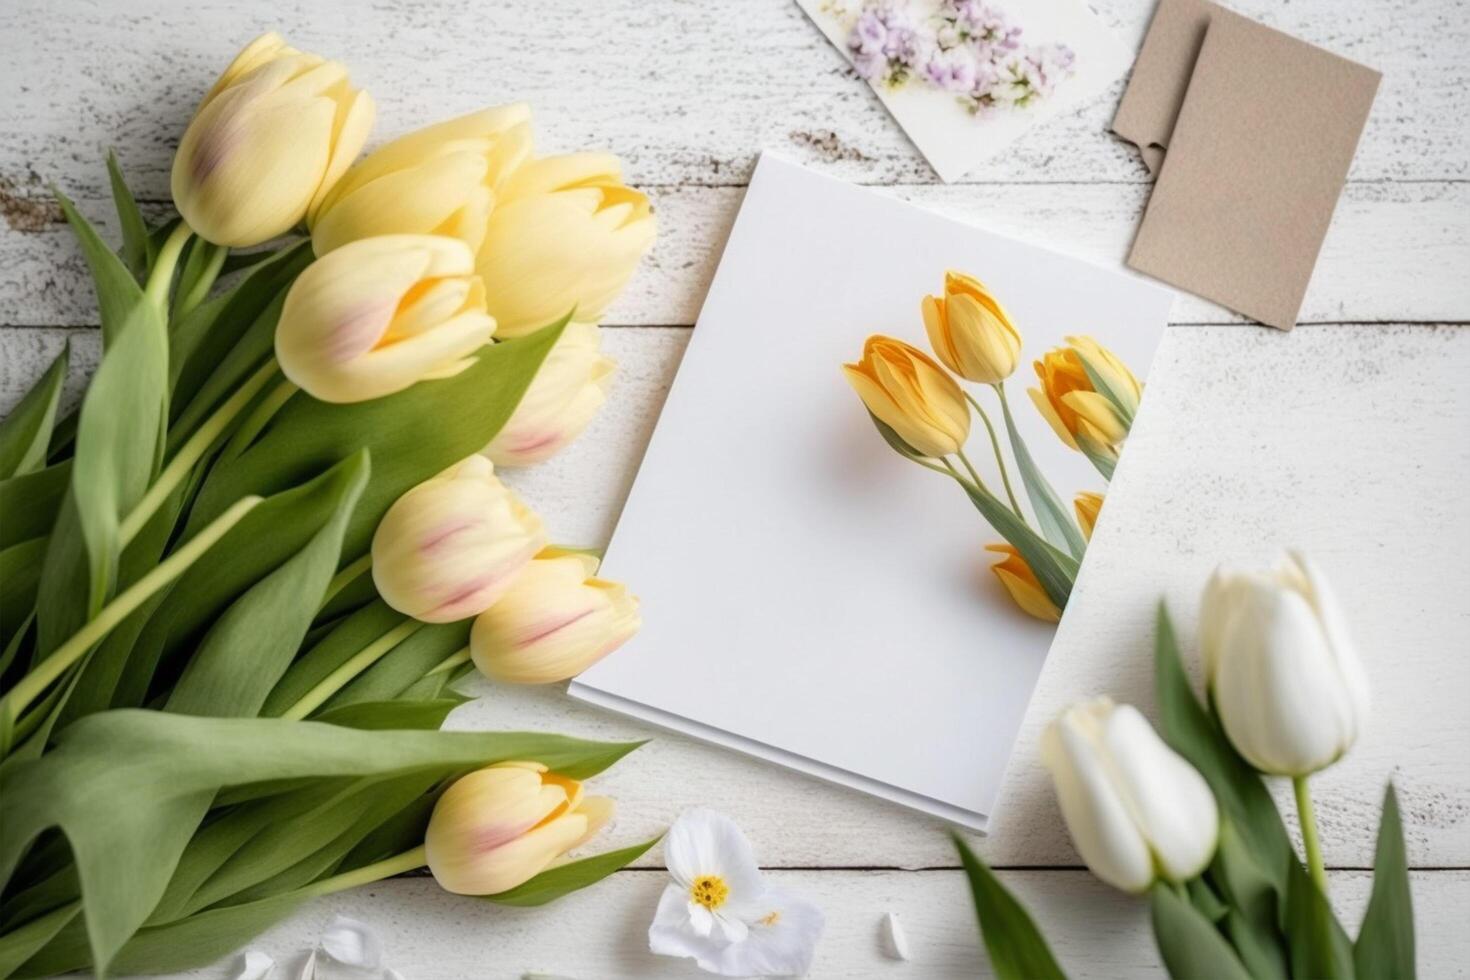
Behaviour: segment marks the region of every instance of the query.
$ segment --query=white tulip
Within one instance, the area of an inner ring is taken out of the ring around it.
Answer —
[[[1337,601],[1317,568],[1303,556],[1293,552],[1272,573],[1243,573],[1218,569],[1205,590],[1201,611],[1200,640],[1207,686],[1229,739],[1244,758],[1264,773],[1302,778],[1333,763],[1351,747],[1367,717],[1369,688]]]
[[[1048,727],[1041,739],[1041,761],[1052,775],[1064,820],[1080,855],[1093,873],[1105,882],[1131,894],[1145,892],[1159,877],[1176,884],[1198,875],[1211,860],[1218,841],[1218,813],[1215,799],[1202,776],[1159,738],[1145,718],[1134,708],[1103,697],[1073,705]]]

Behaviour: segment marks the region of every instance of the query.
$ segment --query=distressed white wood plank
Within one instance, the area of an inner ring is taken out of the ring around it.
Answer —
[[[1470,183],[1348,184],[1327,239],[1301,314],[1302,322],[1379,321],[1470,322]],[[990,229],[1113,267],[1123,262],[1147,198],[1146,185],[902,185],[883,192]],[[658,241],[625,292],[606,317],[609,324],[678,325],[694,323],[744,191],[739,187],[670,187],[651,190],[661,227]],[[20,222],[0,227],[0,325],[83,325],[95,322],[95,301],[84,263],[70,233],[52,207],[28,197],[34,207]],[[1173,313],[1174,322],[1238,322],[1241,317],[1205,300],[1180,292]],[[93,199],[83,202],[85,213],[116,241],[111,202]]]
[[[808,161],[829,163],[844,177],[872,182],[933,181],[932,173],[871,93],[790,0],[730,0],[722,3],[583,0],[550,8],[533,0],[508,3],[302,0],[273,4],[270,12],[224,0],[178,4],[160,0],[129,3],[124,14],[107,2],[15,0],[7,5],[8,56],[0,66],[0,89],[7,93],[5,133],[0,134],[0,174],[19,184],[32,172],[72,188],[103,192],[106,178],[93,166],[104,147],[117,146],[148,196],[166,196],[168,155],[198,98],[239,47],[264,28],[279,28],[297,45],[346,60],[380,104],[380,137],[489,103],[522,99],[535,105],[544,144],[557,149],[606,146],[625,156],[632,178],[644,184],[743,182],[759,147],[786,148]],[[1352,170],[1354,179],[1445,179],[1470,175],[1470,65],[1462,55],[1470,40],[1470,23],[1457,0],[1393,0],[1345,5],[1332,0],[1234,0],[1232,8],[1384,72],[1382,87]],[[1079,110],[1033,130],[1009,152],[980,166],[973,180],[1146,180],[1135,152],[1106,134],[1121,83]],[[1095,0],[1094,6],[1129,48],[1137,48],[1153,8],[1140,0]]]
[[[383,940],[385,964],[414,980],[460,977],[515,980],[532,971],[570,980],[650,980],[703,977],[690,961],[655,956],[647,951],[646,930],[667,876],[654,872],[623,872],[594,887],[544,909],[503,909],[442,892],[429,878],[399,879],[319,900],[247,946],[275,957],[279,975],[291,976],[334,914],[345,914],[370,924]],[[819,903],[827,923],[810,976],[815,979],[887,977],[966,980],[993,976],[981,948],[966,884],[961,872],[771,872],[770,881]],[[1060,964],[1074,978],[1164,977],[1144,903],[1110,890],[1083,872],[1002,871],[1002,880],[1024,902],[1046,935]],[[1418,962],[1423,975],[1445,978],[1470,976],[1470,938],[1458,919],[1470,900],[1470,873],[1430,872],[1411,876],[1417,922]],[[1329,885],[1341,922],[1355,935],[1372,883],[1366,872],[1334,872]],[[888,959],[880,952],[878,922],[886,910],[899,913],[914,958],[906,963]],[[176,977],[194,980],[224,980],[238,973],[238,956]]]
[[[1400,789],[1411,861],[1419,867],[1470,866],[1470,768],[1463,763],[1470,723],[1462,701],[1470,685],[1470,608],[1463,488],[1470,484],[1470,446],[1464,438],[1470,416],[1470,330],[1450,326],[1302,327],[1288,336],[1256,327],[1193,327],[1168,330],[1149,380],[1149,394],[1070,608],[1028,714],[984,853],[999,865],[1068,865],[1077,863],[1034,749],[1041,726],[1071,700],[1103,693],[1150,708],[1152,613],[1158,597],[1167,596],[1186,638],[1191,633],[1198,590],[1217,561],[1266,562],[1279,546],[1300,545],[1324,563],[1348,608],[1376,695],[1372,721],[1354,752],[1314,783],[1328,863],[1348,867],[1369,867],[1380,794],[1391,775]],[[955,862],[940,824],[894,806],[634,723],[566,699],[559,689],[515,689],[482,684],[471,689],[488,697],[457,712],[450,723],[459,727],[554,730],[594,738],[656,738],[598,780],[599,789],[619,799],[627,832],[651,837],[687,805],[704,804],[730,812],[760,841],[764,861],[775,866],[949,866]],[[581,440],[548,464],[511,476],[560,541],[598,546],[608,539],[690,332],[678,329],[607,330],[607,347],[623,366],[609,404]],[[8,409],[61,343],[62,330],[0,330],[0,410]],[[991,536],[976,522],[976,574],[989,584],[979,546]],[[87,363],[92,333],[80,333],[78,361]]]

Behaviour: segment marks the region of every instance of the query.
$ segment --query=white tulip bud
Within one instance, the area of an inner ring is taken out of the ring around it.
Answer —
[[[1129,893],[1145,892],[1159,878],[1178,884],[1199,874],[1212,859],[1218,840],[1219,820],[1216,802],[1205,780],[1190,764],[1166,745],[1136,709],[1103,697],[1073,705],[1048,727],[1041,739],[1041,760],[1052,776],[1065,823],[1083,860],[1100,880]]]
[[[1300,554],[1290,553],[1273,573],[1247,573],[1218,569],[1206,588],[1201,609],[1200,644],[1210,696],[1230,741],[1244,758],[1264,773],[1302,778],[1333,763],[1352,746],[1367,716],[1370,690],[1337,602],[1318,569]]]

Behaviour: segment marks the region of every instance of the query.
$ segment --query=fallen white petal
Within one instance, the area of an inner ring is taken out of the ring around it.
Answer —
[[[316,950],[312,949],[307,954],[297,975],[297,980],[315,980],[316,974]]]
[[[367,969],[380,969],[382,961],[382,946],[379,938],[366,923],[339,914],[328,926],[322,936],[320,947],[331,958],[346,965]]]
[[[897,914],[891,911],[886,913],[881,921],[881,934],[883,951],[889,958],[906,961],[910,959],[909,947],[904,930]]]
[[[235,980],[263,980],[273,972],[275,963],[272,957],[262,951],[248,951],[243,954],[243,961],[241,970]]]
[[[389,968],[384,971],[384,980],[405,980],[402,974],[396,970],[391,968]]]

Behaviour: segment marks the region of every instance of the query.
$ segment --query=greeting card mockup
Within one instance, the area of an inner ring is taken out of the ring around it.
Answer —
[[[1122,439],[1082,425],[1093,404],[1070,408],[1088,377],[1052,371],[1081,334],[1142,380],[1167,320],[1173,294],[1151,283],[994,234],[873,191],[834,180],[766,154],[757,167],[685,356],[604,561],[605,575],[638,584],[645,627],[637,637],[571,683],[572,696],[983,830],[1018,728],[1056,627],[1021,609],[985,548],[1002,539],[947,477],[909,464],[886,445],[843,371],[877,332],[929,350],[921,298],[946,289],[946,271],[963,272],[1000,298],[1019,339],[1008,402],[1034,465],[1064,498],[1106,487],[1097,461],[1078,449],[1078,441]],[[967,446],[978,478],[1004,497],[985,429],[976,420]],[[1032,504],[1018,495],[1017,508],[1031,527],[1040,527]]]
[[[983,160],[1006,149],[1035,124],[1074,108],[1100,93],[1125,72],[1130,54],[1081,0],[797,0],[801,7],[874,91],[944,182],[957,180]]]

